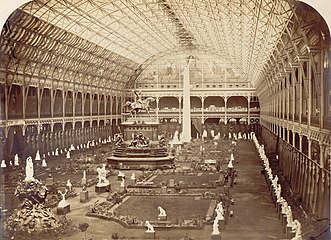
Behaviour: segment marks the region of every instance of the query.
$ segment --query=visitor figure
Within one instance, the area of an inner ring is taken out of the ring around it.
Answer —
[[[25,180],[26,182],[30,182],[35,180],[34,177],[34,168],[32,160],[33,159],[29,156],[26,160],[26,164],[25,171],[26,175]]]

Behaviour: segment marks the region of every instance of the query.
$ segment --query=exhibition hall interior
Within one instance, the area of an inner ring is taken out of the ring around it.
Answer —
[[[0,0],[0,162],[0,239],[87,240],[143,239],[186,240],[306,240],[330,240],[330,191],[331,53],[330,36],[331,12],[328,0],[110,0]]]

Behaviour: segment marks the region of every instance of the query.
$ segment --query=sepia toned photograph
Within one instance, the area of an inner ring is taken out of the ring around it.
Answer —
[[[331,72],[331,5],[329,0],[12,0],[0,0],[0,240],[302,240],[330,240]]]

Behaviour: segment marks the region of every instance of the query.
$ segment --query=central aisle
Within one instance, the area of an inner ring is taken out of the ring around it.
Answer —
[[[235,166],[238,172],[237,183],[230,191],[235,203],[231,208],[234,212],[234,216],[230,218],[225,230],[223,231],[222,240],[247,240],[284,239],[286,235],[282,233],[281,224],[279,220],[266,182],[263,175],[260,174],[261,167],[259,157],[254,144],[252,141],[246,141],[242,140],[237,142],[238,156],[238,162]]]

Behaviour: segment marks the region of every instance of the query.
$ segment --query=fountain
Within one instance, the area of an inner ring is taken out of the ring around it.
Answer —
[[[148,112],[149,106],[141,106],[141,104],[147,104],[154,99],[149,98],[144,100],[139,100],[135,103],[127,102],[124,106],[130,106],[135,113],[129,117],[122,123],[120,128],[121,132],[114,135],[114,140],[116,143],[116,147],[113,156],[107,158],[108,164],[112,167],[122,169],[160,168],[171,167],[174,161],[174,157],[168,155],[168,149],[164,143],[164,139],[158,139],[158,129],[159,123],[154,119],[150,117],[146,118],[139,115],[138,109],[144,109]],[[177,131],[176,139],[179,143],[179,132]],[[127,113],[123,113],[123,115],[127,115]]]
[[[51,209],[45,206],[45,202],[47,194],[47,190],[46,186],[36,179],[34,178],[34,174],[32,158],[28,157],[26,161],[25,174],[26,175],[25,179],[18,183],[14,195],[18,197],[20,202],[17,209],[13,211],[12,215],[7,218],[4,224],[4,236],[9,239],[41,239],[47,237],[55,236],[70,226],[70,222],[66,218],[60,219],[53,213]]]

